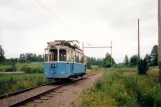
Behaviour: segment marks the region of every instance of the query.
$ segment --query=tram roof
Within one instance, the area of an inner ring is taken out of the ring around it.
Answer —
[[[50,48],[70,48],[77,51],[83,52],[82,49],[79,48],[79,41],[75,40],[70,40],[68,41],[64,40],[54,40],[56,41],[48,42],[47,41],[48,47],[48,48],[52,49]]]

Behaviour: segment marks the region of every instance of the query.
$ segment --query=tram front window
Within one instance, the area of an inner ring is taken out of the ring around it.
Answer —
[[[60,49],[59,52],[59,61],[66,61],[66,49]]]
[[[49,56],[49,61],[58,61],[58,53],[57,49],[50,49]]]

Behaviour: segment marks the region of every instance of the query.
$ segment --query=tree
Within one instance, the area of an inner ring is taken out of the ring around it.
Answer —
[[[18,61],[18,59],[16,58],[11,58],[10,61],[11,59],[11,64],[14,72],[15,70],[16,72],[17,67],[16,69],[16,64]]]
[[[34,53],[32,58],[35,63],[37,60],[37,55]]]
[[[22,62],[43,62],[43,55],[36,55],[36,53],[32,54],[34,53],[27,53],[23,54],[20,54],[19,61]]]
[[[43,62],[43,56],[42,55],[38,55],[38,57],[37,61],[42,62]]]
[[[146,60],[149,66],[153,65],[152,64],[152,60],[151,56],[152,55],[146,54],[144,59]]]
[[[1,45],[0,46],[0,63],[4,61],[5,59],[4,55],[4,51]]]
[[[133,55],[130,59],[130,66],[136,66],[138,62],[138,56],[137,55]]]
[[[103,58],[98,58],[97,60],[97,64],[95,64],[99,66],[97,67],[103,67]]]
[[[153,66],[157,66],[158,64],[158,46],[156,45],[154,45],[152,50],[151,53],[152,60]]]
[[[103,61],[103,64],[105,68],[107,68],[111,67],[111,55],[108,53],[106,53],[106,55]],[[115,64],[115,62],[113,58],[112,59],[112,64]]]
[[[91,57],[87,57],[88,63],[89,61],[91,65],[96,65],[100,67],[104,66],[103,65],[103,58],[97,58]]]
[[[32,61],[31,60],[31,54],[30,53],[26,53],[25,55],[27,63],[28,62]]]
[[[25,54],[20,54],[19,61],[22,63],[26,61],[26,57]]]
[[[124,62],[127,67],[129,64],[129,60],[127,55],[125,55],[125,57]]]
[[[87,69],[91,69],[92,68],[91,65],[90,57],[87,57],[87,62],[86,66],[87,64]]]

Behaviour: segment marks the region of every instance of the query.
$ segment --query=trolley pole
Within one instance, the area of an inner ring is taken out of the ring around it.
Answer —
[[[139,23],[140,23],[138,18],[138,62],[140,61],[140,24]]]
[[[159,70],[160,82],[161,80],[161,0],[158,0],[158,58]]]

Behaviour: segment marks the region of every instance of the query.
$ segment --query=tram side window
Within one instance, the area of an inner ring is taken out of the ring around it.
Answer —
[[[66,49],[60,49],[59,52],[59,61],[66,61],[67,57],[66,59]]]
[[[57,57],[58,53],[57,49],[52,49],[50,50],[51,54],[49,56],[50,61],[57,61],[58,60]]]
[[[81,63],[84,63],[84,58],[85,57],[81,56]]]
[[[83,63],[83,55],[80,53],[76,52],[75,57],[75,62],[78,63]]]
[[[79,61],[79,57],[80,56],[76,55],[76,59],[75,59],[78,64]]]
[[[75,62],[78,63],[79,61],[79,57],[77,52],[75,52]]]
[[[82,63],[82,54],[80,52],[79,57],[79,63]]]
[[[81,59],[79,59],[80,63],[83,63],[83,55],[81,53],[79,58]]]
[[[78,57],[78,62],[81,63],[80,58],[81,57],[79,52]]]
[[[48,55],[46,53],[44,56],[44,61],[47,62],[48,62]]]

